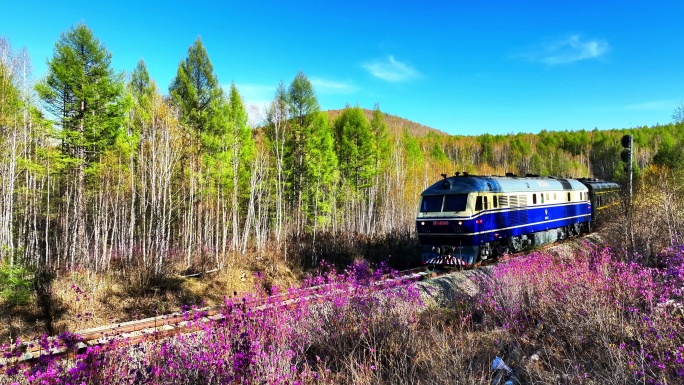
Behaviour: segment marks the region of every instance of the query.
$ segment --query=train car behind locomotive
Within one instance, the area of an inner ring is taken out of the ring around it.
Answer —
[[[608,182],[537,176],[518,177],[510,175],[504,177],[459,175],[448,177],[443,174],[444,179],[427,188],[422,194],[417,215],[416,226],[419,239],[423,248],[422,261],[428,264],[467,265],[508,252],[517,252],[530,246],[546,244],[588,231],[595,216],[593,205],[601,199],[608,203],[608,194],[617,190],[618,185]]]

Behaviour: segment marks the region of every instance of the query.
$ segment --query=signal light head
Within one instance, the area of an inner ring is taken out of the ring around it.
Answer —
[[[627,149],[622,150],[621,154],[620,155],[622,161],[626,163],[630,163],[631,159],[631,149],[625,148]]]

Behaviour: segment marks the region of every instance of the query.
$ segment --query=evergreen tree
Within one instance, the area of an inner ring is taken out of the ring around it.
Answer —
[[[485,133],[477,137],[477,140],[480,145],[480,162],[492,165],[493,161],[494,154],[493,149],[493,136],[489,134]]]
[[[76,158],[80,161],[96,159],[100,152],[112,144],[121,127],[124,113],[123,96],[123,84],[121,75],[115,74],[111,66],[111,55],[87,27],[80,24],[60,36],[60,40],[56,43],[52,59],[48,63],[48,74],[45,80],[36,86],[38,93],[48,111],[57,119],[57,123],[62,129],[62,145],[65,153]]]
[[[374,138],[375,169],[376,176],[377,176],[386,165],[388,161],[390,153],[390,148],[389,133],[382,113],[378,104],[376,103],[370,123],[370,128]]]
[[[337,184],[338,172],[338,162],[334,147],[334,140],[332,132],[327,116],[319,111],[314,117],[311,133],[305,146],[306,160],[306,178],[307,182],[306,205],[309,218],[313,220],[314,232],[319,225],[325,226],[329,223],[334,201],[334,188]]]
[[[320,109],[315,92],[311,83],[303,72],[299,71],[291,83],[288,92],[288,104],[290,108],[291,114],[298,126],[302,129],[310,125],[315,118],[316,114]]]
[[[529,168],[530,173],[538,175],[548,175],[548,173],[544,164],[544,162],[542,158],[538,153],[535,153],[531,156]]]
[[[440,143],[435,143],[431,151],[431,155],[433,159],[439,162],[444,162],[448,161],[448,158],[442,147],[438,144]]]
[[[120,75],[116,75],[111,67],[111,55],[87,27],[81,23],[63,34],[55,46],[53,57],[48,63],[48,73],[46,79],[36,86],[39,95],[49,112],[57,119],[57,123],[61,128],[62,151],[72,166],[68,169],[70,173],[66,179],[62,227],[64,236],[62,240],[63,254],[74,264],[87,256],[86,215],[85,169],[97,160],[102,151],[112,145],[122,126],[125,107],[123,97],[123,82]]]
[[[418,142],[416,138],[410,134],[407,130],[404,130],[402,134],[402,141],[404,150],[406,154],[406,161],[409,163],[408,166],[413,167],[422,163],[424,158],[423,153]]]
[[[312,85],[304,73],[300,71],[293,80],[288,90],[287,99],[290,121],[286,135],[286,150],[285,163],[286,179],[288,187],[288,200],[295,217],[295,229],[298,234],[303,228],[306,218],[304,210],[304,194],[310,181],[306,180],[306,147],[313,129],[314,120],[320,108]]]
[[[376,155],[377,153],[374,148],[374,136],[369,123],[362,109],[358,106],[353,108],[349,107],[345,108],[334,123],[336,140],[336,148],[340,163],[340,168],[341,176],[351,184],[355,190],[368,185],[371,180],[375,170]]]
[[[238,207],[234,205],[235,163],[236,140],[229,119],[231,113],[229,103],[221,87],[205,48],[199,38],[189,47],[187,56],[178,66],[176,78],[171,82],[169,90],[172,101],[178,109],[181,123],[194,139],[188,144],[188,172],[187,196],[184,219],[189,235],[185,237],[183,242],[188,266],[194,263],[193,256],[201,253],[208,248],[223,251],[224,247],[212,243],[221,237],[221,244],[225,244],[227,228],[232,227],[232,248],[238,247]],[[222,221],[220,225],[215,224],[216,210],[224,210],[230,206],[231,213],[230,218]],[[219,256],[215,254],[217,261]]]
[[[172,82],[169,88],[171,98],[178,107],[181,115],[181,122],[197,135],[217,129],[215,119],[219,112],[222,92],[210,60],[199,36],[194,44],[188,48],[188,57],[179,64],[176,77]]]
[[[133,94],[137,98],[151,98],[154,93],[154,88],[148,71],[144,60],[140,59],[137,64],[133,72],[130,83],[130,88]]]
[[[134,106],[138,107],[137,110],[137,118],[143,120],[149,120],[149,112],[151,109],[151,100],[157,92],[156,85],[151,79],[145,63],[143,59],[140,59],[133,72],[128,87],[129,91],[133,97],[134,101]]]
[[[229,123],[231,127],[231,135],[235,138],[237,150],[235,154],[239,164],[237,172],[239,183],[239,187],[245,194],[249,195],[249,182],[252,164],[256,155],[256,145],[253,136],[252,130],[248,123],[248,116],[240,95],[234,83],[230,87],[229,105],[230,109],[229,116]]]

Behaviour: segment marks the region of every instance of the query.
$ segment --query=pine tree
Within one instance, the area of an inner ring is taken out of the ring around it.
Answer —
[[[307,182],[306,201],[307,212],[309,216],[309,220],[313,222],[314,234],[319,226],[325,227],[330,223],[332,210],[335,198],[334,189],[337,184],[338,172],[338,161],[334,149],[334,139],[330,124],[326,115],[319,111],[314,118],[310,135],[305,146],[306,160],[306,170],[305,174]]]
[[[382,168],[386,167],[390,153],[390,148],[389,133],[382,113],[378,104],[376,103],[372,116],[370,127],[374,139],[373,146],[374,144],[375,172],[376,176],[381,172]]]
[[[288,126],[289,130],[286,134],[286,151],[285,162],[286,178],[289,192],[288,196],[291,209],[294,215],[296,233],[299,234],[303,229],[307,215],[304,210],[304,195],[309,181],[305,180],[306,172],[306,145],[313,129],[313,122],[320,108],[312,85],[304,73],[300,71],[293,80],[288,90],[287,101],[291,122]]]
[[[157,91],[156,83],[152,82],[144,60],[140,59],[135,68],[132,74],[131,79],[128,85],[128,90],[131,94],[133,98],[133,114],[132,118],[134,127],[134,132],[140,133],[140,126],[149,122],[152,100]]]
[[[180,121],[192,139],[188,144],[188,152],[187,171],[188,177],[183,220],[186,230],[182,242],[188,267],[194,263],[193,257],[208,249],[216,250],[214,256],[218,261],[219,250],[223,251],[231,218],[219,213],[225,211],[230,205],[229,194],[224,191],[232,191],[232,148],[235,138],[231,137],[228,121],[229,111],[228,102],[220,86],[212,64],[200,38],[189,47],[187,56],[178,66],[176,78],[171,82],[169,90],[172,101],[178,109]],[[237,245],[237,224],[233,222],[233,246]]]
[[[358,106],[353,108],[347,107],[335,121],[334,126],[336,141],[336,148],[339,160],[341,176],[349,182],[355,191],[368,185],[372,179],[374,172],[377,152],[374,149],[375,137],[373,133],[362,109]]]
[[[99,155],[113,143],[122,126],[125,107],[123,99],[123,83],[121,75],[116,75],[111,67],[111,55],[87,27],[82,23],[63,34],[55,45],[53,57],[48,63],[48,76],[36,88],[46,108],[56,119],[61,129],[62,151],[71,164],[64,186],[64,202],[62,212],[62,252],[72,265],[85,259],[88,254],[86,211],[86,169],[92,164],[97,162]]]
[[[222,92],[210,60],[199,36],[194,44],[188,48],[188,57],[179,64],[176,77],[172,82],[169,88],[171,98],[179,108],[181,116],[181,122],[197,135],[217,129],[215,119],[219,112]]]

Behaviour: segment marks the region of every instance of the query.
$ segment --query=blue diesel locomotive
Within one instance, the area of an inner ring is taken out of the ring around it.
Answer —
[[[596,221],[599,210],[606,207],[616,200],[619,187],[616,183],[587,179],[576,179],[532,176],[520,177],[510,174],[504,177],[460,175],[448,177],[442,173],[443,179],[429,187],[422,193],[416,223],[418,237],[423,248],[422,261],[427,264],[454,265],[468,266],[480,261],[509,252],[517,252],[526,248],[550,243],[591,230],[592,223]]]

